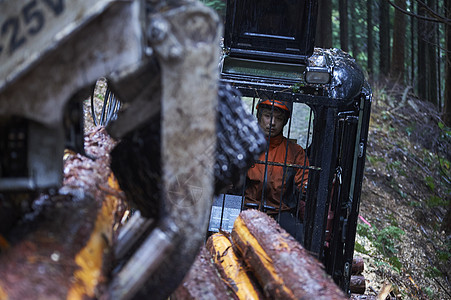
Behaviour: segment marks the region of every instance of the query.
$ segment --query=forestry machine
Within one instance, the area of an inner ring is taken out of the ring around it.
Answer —
[[[248,97],[249,109],[253,112],[260,99],[284,101],[292,108],[290,121],[286,126],[285,136],[296,142],[306,150],[309,163],[308,185],[303,192],[293,191],[284,193],[280,202],[288,205],[296,215],[297,229],[294,235],[308,251],[324,263],[326,270],[343,290],[348,294],[363,176],[372,94],[370,87],[365,79],[363,71],[352,57],[339,49],[323,49],[314,47],[318,5],[317,0],[250,0],[244,1],[228,0],[225,18],[224,53],[221,66],[221,82],[239,90],[244,97]],[[241,186],[232,189],[215,198],[209,228],[211,232],[230,229],[238,213],[247,208],[244,202],[247,180]],[[290,186],[290,175],[305,167],[284,162],[272,162],[264,158],[255,164],[265,164],[264,170],[279,167],[284,168],[282,186]],[[263,192],[259,208],[280,220],[281,208],[266,205],[265,193]],[[301,206],[305,204],[305,213],[301,216]],[[264,182],[270,182],[269,175]]]

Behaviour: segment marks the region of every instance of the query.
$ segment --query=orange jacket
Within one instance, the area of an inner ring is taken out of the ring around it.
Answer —
[[[284,179],[282,166],[274,166],[268,164],[267,171],[267,180],[265,194],[266,201],[265,205],[269,205],[277,209],[273,211],[267,211],[269,214],[278,212],[281,195],[284,195],[282,203],[282,210],[286,211],[296,207],[296,199],[292,199],[293,188],[302,189],[307,185],[308,175],[308,169],[290,167],[286,167],[286,174]],[[287,152],[287,157],[286,164],[290,165],[294,164],[309,167],[308,159],[306,158],[304,149],[300,146],[288,140],[281,134],[270,138],[270,142],[268,156],[268,162],[285,163],[285,155]],[[265,171],[265,164],[257,163],[248,170],[245,195],[246,203],[254,203],[259,204],[262,199],[262,195]],[[265,161],[265,152],[260,156],[259,160]],[[304,202],[302,203],[300,208],[303,215]],[[283,183],[283,194],[282,191],[282,181]],[[287,150],[287,142],[288,144],[288,153]]]

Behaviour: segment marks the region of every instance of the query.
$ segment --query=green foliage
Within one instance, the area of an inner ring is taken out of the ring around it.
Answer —
[[[435,189],[435,185],[434,181],[435,181],[433,177],[429,176],[426,176],[425,178],[425,182],[428,187],[431,191],[434,191]]]
[[[404,191],[400,189],[399,193],[402,198],[405,199],[406,199],[408,195],[406,195],[408,194],[404,192]]]
[[[424,290],[427,295],[430,299],[434,299],[435,297],[434,298],[435,293],[433,291],[430,287],[425,287]]]
[[[395,178],[396,177],[391,176],[389,179],[388,183],[392,189],[396,192],[404,199],[406,199],[408,195],[407,194],[407,193],[403,191],[399,184],[397,182]],[[404,175],[406,173],[403,171],[399,173],[401,174],[399,175]]]
[[[292,86],[292,92],[295,93],[299,92],[301,87],[305,86],[305,84],[301,82],[300,82],[296,83],[296,84]]]
[[[365,249],[365,247],[358,242],[355,242],[355,251],[360,252],[358,253],[369,254],[371,253],[369,251]]]
[[[416,207],[421,207],[421,202],[417,201],[412,201],[414,200],[408,202],[409,206]]]
[[[104,99],[104,95],[99,93],[99,95],[98,93],[95,97],[103,101]]]
[[[387,217],[389,221],[392,225],[393,226],[399,226],[399,224],[397,220],[395,215],[392,213],[387,216]]]
[[[398,227],[394,226],[389,226],[375,233],[376,240],[375,241],[376,246],[381,252],[387,256],[392,256],[398,252],[396,248],[396,242],[400,240],[402,235],[405,234],[403,230]]]
[[[447,159],[440,157],[439,158],[439,162],[442,168],[446,170],[446,171],[450,171],[450,163]]]
[[[399,273],[400,273],[403,266],[402,264],[396,256],[392,256],[390,257],[389,258],[389,262],[394,270]]]
[[[413,126],[409,126],[405,128],[407,135],[410,137],[412,133],[415,129],[415,127]]]
[[[371,165],[375,165],[378,162],[385,162],[385,158],[383,157],[373,156],[367,153],[366,158]]]
[[[449,203],[446,200],[439,197],[435,195],[431,195],[427,202],[427,205],[430,207],[434,207],[445,206]]]
[[[449,250],[447,251],[438,250],[436,253],[438,260],[443,261],[441,262],[446,262],[451,259],[451,253],[448,251],[451,249],[447,249]]]
[[[393,161],[395,162],[388,163],[386,166],[386,170],[389,172],[397,171],[399,175],[405,176],[407,175],[405,171],[403,169],[403,164],[400,162],[402,161]]]
[[[428,267],[425,273],[426,277],[433,278],[441,277],[442,275],[442,273],[439,269],[435,267]]]
[[[381,114],[382,119],[385,121],[386,121],[390,118],[390,114],[386,111],[383,111]],[[384,98],[386,97],[385,95]]]
[[[403,230],[396,226],[390,225],[379,231],[376,227],[371,227],[365,224],[357,224],[357,232],[360,236],[364,236],[371,240],[377,249],[383,254],[387,256],[392,256],[398,252],[396,248],[396,242],[400,240],[402,235],[405,234]]]
[[[221,17],[225,17],[226,7],[226,3],[225,1],[217,0],[201,0],[201,2],[205,4],[207,6],[215,10]]]
[[[366,224],[362,224],[358,223],[357,226],[357,233],[361,236],[367,237],[367,238],[371,239],[372,237],[372,227],[371,227]]]
[[[439,121],[438,125],[441,130],[442,130],[441,137],[441,138],[446,139],[451,139],[451,128],[446,126],[444,123],[440,122]]]
[[[355,251],[366,254],[379,254],[386,258],[378,264],[388,266],[397,272],[400,272],[403,266],[399,259],[396,257],[397,249],[397,242],[401,241],[401,236],[405,234],[403,230],[396,226],[392,225],[386,227],[379,231],[375,226],[371,227],[365,224],[357,224],[357,232],[359,236],[365,237],[371,240],[376,249],[376,253],[371,253],[360,244],[356,242]]]

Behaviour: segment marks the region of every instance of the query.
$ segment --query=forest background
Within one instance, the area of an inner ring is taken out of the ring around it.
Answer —
[[[355,252],[365,258],[366,294],[379,294],[384,289],[389,288],[391,299],[451,299],[451,152],[451,5],[451,0],[318,0],[318,14],[315,46],[323,48],[340,48],[353,56],[365,72],[373,90],[373,101],[360,213],[363,221],[358,224]],[[200,0],[225,17],[226,0]]]

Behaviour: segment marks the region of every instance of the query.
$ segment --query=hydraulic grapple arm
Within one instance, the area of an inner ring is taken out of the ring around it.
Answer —
[[[66,120],[68,104],[83,99],[99,77],[108,77],[110,88],[124,104],[124,109],[107,130],[113,137],[127,143],[130,137],[147,138],[147,132],[155,133],[151,151],[146,153],[145,148],[139,149],[143,157],[131,157],[131,153],[113,157],[113,165],[119,166],[117,172],[144,174],[143,183],[153,187],[158,196],[153,198],[131,192],[127,196],[138,196],[130,202],[151,202],[141,207],[144,215],[153,216],[155,227],[122,269],[113,275],[112,283],[105,296],[115,299],[127,299],[147,294],[164,300],[183,278],[204,240],[214,187],[214,163],[216,144],[216,116],[220,25],[218,17],[209,9],[194,1],[93,0],[85,1],[0,1],[0,26],[2,30],[0,47],[0,118],[3,135],[1,141],[1,155],[21,156],[25,163],[18,165],[3,159],[0,171],[0,192],[58,189],[61,183],[62,161],[65,141],[64,123],[79,127],[83,114],[79,111],[78,117]],[[22,149],[11,149],[10,133],[14,131],[18,123],[23,124]],[[140,169],[124,170],[133,166],[126,161],[141,160]],[[81,152],[84,138],[81,132],[75,143]],[[156,169],[144,170],[146,165],[155,165]]]

